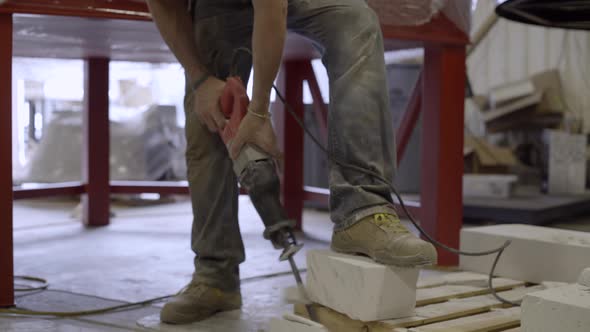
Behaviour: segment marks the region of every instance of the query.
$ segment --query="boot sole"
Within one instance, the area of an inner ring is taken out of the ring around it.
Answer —
[[[344,254],[361,255],[366,256],[372,259],[376,262],[382,264],[392,266],[408,268],[419,267],[425,267],[434,265],[435,261],[431,259],[418,259],[419,256],[401,257],[397,258],[389,256],[382,256],[366,250],[362,248],[353,247],[349,247],[344,249],[335,247],[336,246],[331,245],[331,249],[336,252]]]
[[[160,318],[161,322],[172,325],[179,325],[195,323],[201,321],[205,320],[221,312],[237,310],[241,309],[241,305],[237,306],[232,306],[228,305],[228,306],[219,309],[213,310],[205,314],[197,315],[186,314],[175,312],[172,315],[175,317],[171,319],[164,319],[161,315]]]

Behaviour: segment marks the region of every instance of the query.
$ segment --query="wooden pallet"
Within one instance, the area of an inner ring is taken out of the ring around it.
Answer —
[[[499,301],[489,293],[487,286],[487,276],[468,272],[457,272],[434,278],[420,280],[418,284],[417,297],[417,305],[414,317],[371,322],[364,322],[352,319],[345,315],[318,304],[312,304],[320,322],[331,331],[340,332],[500,332],[520,332],[520,308],[507,306]],[[495,278],[493,284],[495,289],[502,297],[511,301],[519,301],[528,293],[545,289],[554,285],[531,285],[521,281],[499,278]],[[301,304],[295,304],[295,313],[304,317],[308,317],[305,307]]]

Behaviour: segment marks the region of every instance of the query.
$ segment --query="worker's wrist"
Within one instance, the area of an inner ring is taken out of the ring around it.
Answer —
[[[191,81],[192,82],[203,76],[203,74],[207,73],[207,70],[201,66],[196,62],[194,62],[184,68],[187,76],[190,82]]]
[[[268,107],[267,109],[259,110],[256,109],[250,105],[247,110],[248,114],[249,114],[256,117],[260,119],[266,120],[271,118],[271,114],[268,110]]]
[[[270,118],[269,105],[269,101],[262,101],[258,99],[253,99],[248,108],[248,112],[252,115],[262,119],[266,119]]]
[[[205,73],[207,72],[203,73],[195,79],[191,80],[190,83],[190,88],[192,92],[194,92],[198,90],[209,78],[210,77],[209,73]]]
[[[253,96],[252,100],[250,103],[250,107],[254,110],[258,112],[268,112],[270,102],[268,97],[264,98],[260,98],[255,96]]]

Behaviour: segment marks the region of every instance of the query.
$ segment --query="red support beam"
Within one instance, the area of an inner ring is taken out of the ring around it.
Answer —
[[[422,145],[421,194],[421,207],[420,214],[422,226],[436,239],[452,247],[458,248],[460,231],[462,223],[462,190],[463,156],[464,96],[466,76],[465,47],[453,46],[428,45],[425,49],[423,80]],[[457,265],[458,256],[439,250],[439,265]]]
[[[442,13],[439,13],[428,22],[418,26],[410,26],[390,25],[382,24],[381,29],[383,34],[385,45],[387,51],[392,41],[395,46],[400,46],[400,41],[413,41],[418,42],[418,47],[423,43],[425,44],[430,43],[440,45],[446,45],[458,47],[463,47],[469,43],[469,36]]]
[[[292,117],[287,111],[282,103],[278,101],[273,104],[273,119],[276,130],[279,147],[284,153],[282,184],[282,195],[283,201],[288,217],[297,221],[297,228],[301,229],[301,218],[302,214],[304,193],[303,188],[303,160],[304,156],[303,149],[303,131]],[[305,79],[304,73],[309,60],[287,60],[283,62],[277,81],[277,86],[294,112],[302,119],[304,115],[303,92],[303,82]]]
[[[405,151],[405,149],[411,137],[412,133],[416,126],[421,111],[422,101],[422,73],[421,73],[416,83],[411,97],[407,106],[396,134],[397,134],[397,162],[399,167]]]
[[[12,66],[13,25],[11,14],[0,14],[0,72],[3,76],[0,80],[0,191],[0,307],[14,306],[14,290],[13,241],[13,213],[12,172]]]
[[[83,180],[86,184],[86,194],[82,195],[83,211],[83,221],[86,226],[99,226],[108,225],[109,221],[109,114],[109,58],[91,58],[86,61],[85,68],[85,104],[83,120],[83,126],[84,140],[82,169]]]
[[[6,3],[0,6],[0,12],[11,13],[39,14],[46,15],[72,16],[116,19],[143,20],[151,20],[151,16],[148,9],[147,5],[144,1],[126,0],[118,0],[116,1],[108,0],[7,0]]]

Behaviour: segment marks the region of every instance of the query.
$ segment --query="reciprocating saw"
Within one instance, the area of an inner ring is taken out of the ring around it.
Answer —
[[[233,168],[238,178],[240,184],[248,193],[254,206],[259,214],[265,226],[264,237],[270,240],[276,249],[284,249],[280,256],[281,261],[287,260],[295,254],[303,245],[298,244],[293,234],[294,221],[289,220],[279,199],[280,191],[280,182],[272,157],[252,144],[245,144],[233,162]],[[241,122],[247,113],[249,101],[244,85],[238,77],[230,77],[227,81],[220,99],[221,109],[228,122],[220,134],[228,150],[237,133]]]
[[[288,260],[302,297],[306,302],[306,308],[311,319],[317,322],[317,318],[309,302],[300,274],[293,257],[301,248],[303,244],[298,244],[293,233],[294,221],[289,219],[279,199],[280,191],[280,182],[272,157],[255,146],[250,144],[245,144],[233,162],[233,168],[242,187],[246,189],[254,206],[259,214],[265,226],[264,237],[270,240],[276,249],[283,249],[279,257],[280,261]],[[240,126],[241,122],[248,112],[249,100],[245,87],[240,78],[236,77],[228,78],[220,99],[221,110],[228,121],[220,134],[222,139],[229,150]]]

